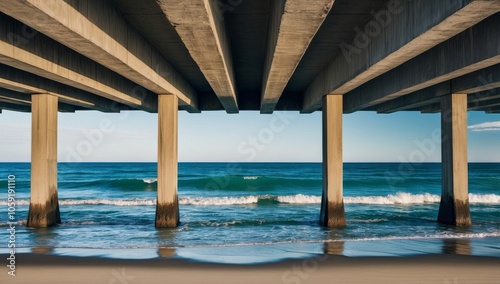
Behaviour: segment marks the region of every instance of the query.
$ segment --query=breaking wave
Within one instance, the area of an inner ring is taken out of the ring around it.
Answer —
[[[295,204],[299,205],[316,204],[321,204],[321,196],[297,194],[297,195],[274,196],[266,195],[232,196],[234,197],[180,197],[178,202],[182,205],[207,206],[248,205],[249,204]],[[413,194],[401,192],[384,196],[344,196],[344,204],[388,205],[412,205],[440,203],[440,195],[431,194],[427,193],[423,194]],[[151,199],[130,198],[128,199],[88,199],[84,200],[74,199],[59,199],[59,205],[99,205],[122,206],[152,206],[156,205],[156,199]],[[469,204],[500,204],[500,195],[492,194],[469,194]],[[22,206],[29,205],[29,199],[17,199],[15,205]],[[1,206],[7,205],[7,201],[0,201]]]

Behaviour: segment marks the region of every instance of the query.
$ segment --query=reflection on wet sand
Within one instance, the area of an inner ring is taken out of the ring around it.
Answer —
[[[158,250],[157,252],[159,257],[162,258],[171,258],[177,256],[175,248],[158,248]]]
[[[344,242],[342,241],[336,241],[332,242],[325,242],[323,252],[324,250],[324,254],[333,255],[343,255],[344,251]]]
[[[43,254],[53,254],[54,252],[54,248],[52,247],[35,247],[31,248],[31,250],[32,253]]]
[[[443,254],[449,254],[466,255],[470,255],[471,253],[471,249],[470,240],[468,239],[444,239],[443,242],[443,246],[442,250]]]
[[[329,232],[328,239],[329,241],[324,243],[323,250],[324,254],[331,255],[343,255],[344,253],[344,241],[338,240],[342,237],[343,233],[343,229],[331,229]]]
[[[156,234],[158,239],[158,248],[157,252],[159,257],[162,258],[171,258],[177,256],[175,246],[176,246],[176,242],[177,230],[175,229],[158,229]]]
[[[33,235],[35,238],[34,244],[39,244],[39,246],[31,248],[32,253],[46,254],[50,254],[54,253],[54,249],[57,245],[53,244],[54,240],[57,240],[57,230],[52,227],[47,228],[40,228],[32,229]]]

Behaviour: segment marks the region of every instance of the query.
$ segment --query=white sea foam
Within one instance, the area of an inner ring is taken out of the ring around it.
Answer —
[[[349,204],[361,204],[384,205],[390,205],[407,204],[411,205],[433,203],[440,203],[440,196],[438,195],[426,193],[422,194],[415,194],[400,192],[393,195],[392,194],[384,196],[348,196],[344,197],[344,203]],[[317,204],[321,203],[321,196],[316,196],[297,194],[298,195],[280,196],[277,197],[277,201],[281,203],[296,204]],[[469,194],[469,203],[474,204],[500,204],[500,195],[490,194]]]
[[[381,196],[364,196],[344,197],[344,202],[354,204],[418,204],[435,203],[439,203],[441,197],[438,195],[426,193],[422,194],[413,194],[400,192],[393,195]],[[469,203],[474,204],[500,204],[500,195],[490,194],[469,194]]]
[[[29,199],[16,199],[15,205],[18,206],[23,206],[23,205],[25,206],[30,204],[30,203]],[[8,203],[7,200],[1,200],[0,202],[0,206],[7,206]]]
[[[390,220],[385,218],[381,218],[379,219],[349,219],[350,222],[359,223],[374,223],[387,222]]]
[[[151,184],[157,182],[157,178],[146,178],[142,179],[143,181],[144,182],[148,184]]]
[[[278,202],[282,203],[295,204],[316,204],[321,203],[321,197],[319,196],[314,196],[299,194],[295,195],[289,196],[278,196],[277,198]]]
[[[244,196],[242,197],[204,197],[206,198],[200,197],[188,197],[180,198],[179,203],[186,205],[201,205],[206,206],[235,205],[254,204],[258,202],[259,196]]]
[[[123,206],[131,206],[152,205],[156,205],[156,199],[93,199],[91,200],[59,200],[60,205],[102,205]]]
[[[18,220],[20,221],[16,221],[15,224],[20,225],[25,225],[27,224],[27,220]],[[10,225],[9,222],[0,222],[0,227],[3,226],[8,226]]]
[[[382,204],[386,205],[395,204],[415,204],[436,203],[440,202],[440,196],[427,193],[423,194],[414,194],[399,192],[394,195],[380,196],[350,196],[344,197],[344,203],[349,204]]]
[[[259,178],[258,176],[244,176],[243,179],[246,180],[255,180]]]
[[[183,197],[179,198],[179,203],[183,205],[206,206],[238,205],[255,204],[260,200],[274,200],[280,203],[289,204],[321,204],[321,196],[297,194],[297,195],[274,196],[264,195],[259,196],[254,195],[235,197]],[[349,204],[384,205],[412,205],[436,203],[440,202],[440,195],[426,193],[422,194],[413,194],[400,192],[393,195],[379,196],[348,196],[344,197],[344,203]],[[59,205],[99,205],[122,206],[152,206],[156,205],[156,199],[148,199],[133,198],[129,199],[90,199],[86,200],[72,199],[59,199]],[[500,204],[500,195],[492,194],[469,194],[469,204]],[[19,199],[15,201],[17,206],[25,206],[29,205],[29,199]],[[0,200],[0,206],[7,206],[7,200]]]
[[[358,242],[363,241],[373,241],[396,240],[409,240],[432,239],[466,239],[481,238],[496,237],[500,237],[500,232],[489,232],[485,233],[465,233],[451,234],[453,233],[447,234],[436,234],[417,236],[389,236],[381,237],[365,238],[345,239],[348,241],[354,241]]]
[[[469,194],[469,203],[496,204],[500,204],[500,195],[490,194]]]

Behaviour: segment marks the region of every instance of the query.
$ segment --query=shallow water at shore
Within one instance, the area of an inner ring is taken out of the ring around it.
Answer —
[[[10,174],[16,175],[16,244],[19,249],[47,248],[58,252],[107,253],[112,257],[133,251],[132,256],[145,254],[153,258],[159,249],[175,251],[174,255],[181,256],[187,254],[195,260],[197,255],[203,259],[229,259],[244,255],[273,260],[298,256],[303,257],[320,253],[328,246],[346,256],[397,256],[417,253],[438,254],[454,251],[453,246],[463,247],[469,245],[469,249],[457,249],[473,255],[499,256],[500,221],[499,164],[469,164],[469,173],[471,214],[473,225],[464,229],[441,225],[436,222],[441,184],[440,164],[423,164],[409,172],[401,172],[401,164],[345,164],[345,206],[348,227],[341,229],[327,229],[318,225],[321,190],[321,164],[279,163],[241,164],[231,167],[223,163],[180,163],[179,168],[179,190],[181,225],[174,229],[154,229],[156,186],[156,163],[117,163],[59,164],[59,196],[62,224],[47,229],[30,229],[25,226],[29,202],[29,164],[0,164],[0,174],[6,177]],[[8,228],[6,192],[0,199],[0,230]],[[289,252],[286,247],[303,248],[303,254]],[[6,182],[0,181],[0,187],[7,188]]]

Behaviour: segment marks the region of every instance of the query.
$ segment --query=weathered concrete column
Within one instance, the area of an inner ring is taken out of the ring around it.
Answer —
[[[57,185],[57,123],[58,97],[47,94],[37,94],[32,96],[32,131],[31,174],[31,197],[27,225],[29,227],[47,227],[61,222],[58,200]]]
[[[330,227],[342,227],[346,225],[343,200],[343,162],[342,139],[342,128],[343,100],[341,95],[326,95],[323,98],[322,116],[323,114],[323,189],[320,219],[320,225]]]
[[[467,94],[451,94],[443,97],[441,101],[442,155],[442,191],[438,217],[438,222],[446,224],[461,226],[466,226],[471,224],[468,196],[468,171],[467,148]]]
[[[157,206],[155,227],[176,227],[179,222],[179,212],[177,191],[178,177],[178,97],[172,94],[162,94],[158,96],[158,175],[158,181]]]

